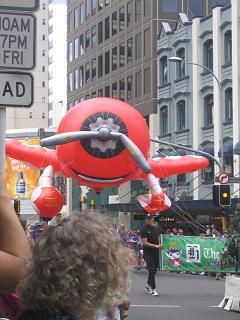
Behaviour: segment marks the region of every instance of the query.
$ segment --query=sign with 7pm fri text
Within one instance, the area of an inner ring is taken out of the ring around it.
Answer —
[[[1,12],[0,10],[0,68],[4,69],[27,70],[31,70],[35,67],[36,53],[36,18],[33,14],[23,13]]]

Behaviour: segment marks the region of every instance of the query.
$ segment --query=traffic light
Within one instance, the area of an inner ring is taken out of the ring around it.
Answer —
[[[231,204],[231,200],[230,185],[224,184],[220,184],[222,185],[214,185],[213,188],[213,204],[216,206],[230,206]]]
[[[16,214],[19,215],[20,215],[20,200],[18,199],[14,199],[14,209]]]

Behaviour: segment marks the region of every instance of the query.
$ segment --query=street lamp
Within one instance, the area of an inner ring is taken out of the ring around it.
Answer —
[[[206,70],[213,76],[217,83],[219,88],[220,94],[222,91],[222,85],[218,78],[217,77],[213,72],[212,70],[205,66],[204,65],[193,62],[188,62],[181,58],[176,56],[173,56],[169,58],[169,60],[170,62],[181,63],[189,64],[197,66],[202,68]],[[223,131],[222,127],[223,123],[222,108],[220,109],[221,121],[220,133],[221,139],[220,143],[221,147],[221,162],[222,166],[220,166],[221,171],[225,172],[225,167],[223,157],[224,152],[223,151]],[[222,99],[221,100],[222,102]]]

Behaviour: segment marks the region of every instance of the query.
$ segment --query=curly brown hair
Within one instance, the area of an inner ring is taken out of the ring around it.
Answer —
[[[98,308],[103,306],[119,304],[125,299],[129,288],[129,264],[134,261],[131,251],[120,243],[119,239],[109,220],[98,213],[90,212],[84,213],[75,213],[41,235],[35,245],[32,258],[26,267],[25,275],[18,288],[24,308],[32,310],[49,310],[59,312],[64,312],[84,319]]]

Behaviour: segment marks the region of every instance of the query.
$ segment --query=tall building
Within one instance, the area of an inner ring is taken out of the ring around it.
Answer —
[[[67,69],[68,85],[67,103],[69,109],[80,101],[94,97],[113,97],[126,101],[142,113],[149,125],[151,137],[155,134],[158,120],[157,113],[158,106],[157,101],[157,37],[160,31],[161,22],[165,21],[171,25],[175,25],[178,17],[178,12],[185,12],[190,18],[208,15],[211,11],[212,6],[220,2],[225,4],[227,0],[127,0],[68,0],[68,31],[67,35],[68,55],[68,65]],[[120,194],[127,194],[127,197],[120,196],[120,201],[131,202],[130,184],[120,187]],[[111,211],[111,204],[107,207]]]
[[[199,1],[189,0],[112,0],[68,0],[68,108],[70,108],[81,100],[93,97],[109,96],[127,101],[134,106],[145,116],[152,114],[157,112],[157,89],[156,85],[157,75],[157,35],[159,31],[161,21],[166,21],[171,24],[175,24],[178,12],[187,12],[191,17],[198,16],[203,16],[209,13],[212,5],[218,2],[226,2],[226,0]]]
[[[240,145],[239,118],[239,94],[240,50],[239,33],[240,1],[232,0],[232,6],[216,6],[211,14],[203,18],[195,18],[190,22],[185,14],[179,14],[177,28],[173,30],[168,23],[162,23],[158,43],[158,128],[155,134],[162,140],[188,146],[209,153],[222,164],[222,169],[213,163],[209,168],[197,173],[168,178],[163,182],[175,200],[200,200],[192,204],[192,208],[200,215],[204,214],[204,207],[210,214],[214,209],[212,205],[212,186],[215,182],[215,178],[221,169],[230,176],[230,181],[232,197],[239,199]],[[173,155],[173,150],[170,146],[156,145],[156,154],[161,157]],[[185,150],[179,149],[174,153],[184,155]],[[183,59],[182,63],[178,63],[176,57]]]
[[[36,55],[36,68],[32,72],[34,79],[34,105],[30,108],[7,108],[7,129],[36,128],[48,128],[48,5],[49,7],[48,0],[40,0],[39,6],[39,10],[35,13],[37,20],[37,32]]]
[[[67,50],[67,7],[66,0],[50,0],[49,3],[49,67],[48,65],[49,73],[49,127],[54,128],[58,127],[59,122],[66,111],[67,97],[67,58],[66,54]]]

